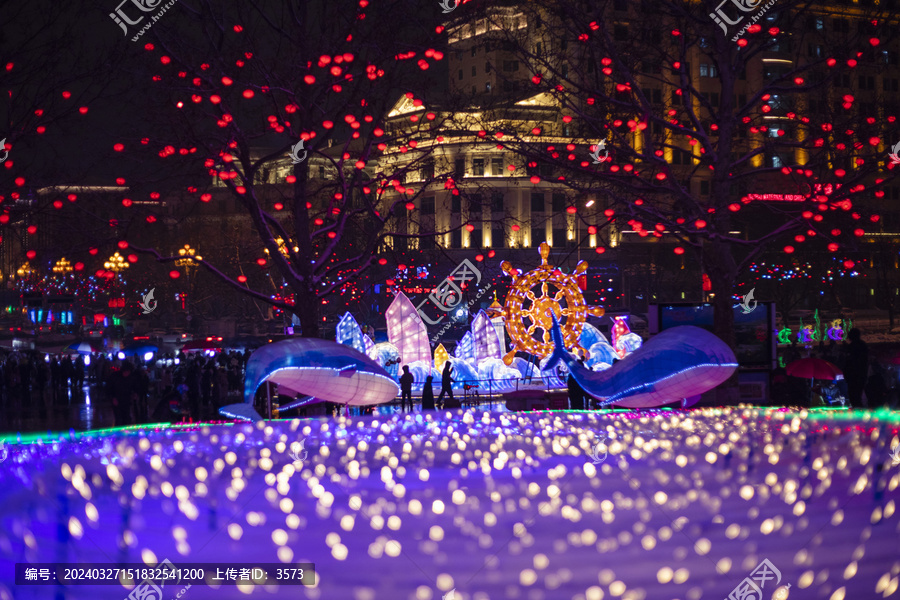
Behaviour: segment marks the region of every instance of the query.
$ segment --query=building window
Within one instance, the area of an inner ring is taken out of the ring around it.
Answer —
[[[504,203],[504,194],[501,192],[493,192],[491,196],[491,209],[493,213],[500,213],[504,212],[505,208]]]
[[[503,248],[507,246],[507,242],[505,233],[503,227],[495,225],[492,229],[492,234],[491,238],[492,246],[496,248]]]
[[[474,57],[476,56],[477,48],[477,46],[476,46],[473,45],[472,49],[471,47],[471,56]]]
[[[718,76],[716,64],[710,64],[702,63],[700,66],[700,76],[713,78]]]
[[[531,193],[531,213],[543,213],[545,210],[545,199],[543,193]]]
[[[434,162],[428,162],[421,167],[420,172],[420,181],[429,181],[434,178]]]
[[[479,218],[481,217],[483,209],[483,197],[479,194],[472,194],[468,199],[468,210],[470,218],[476,217]]]
[[[491,66],[489,62],[486,62],[484,68],[486,74],[489,74],[491,71]]]
[[[465,176],[465,158],[456,158],[454,164],[454,173],[457,178],[461,178]]]
[[[423,197],[421,205],[421,211],[422,215],[435,215],[435,198],[432,196],[426,196],[428,197]]]
[[[451,237],[450,248],[462,248],[461,238],[462,240],[461,233],[461,229],[457,229],[451,232]]]
[[[473,176],[484,176],[484,172],[485,160],[482,158],[473,159]]]
[[[710,182],[707,180],[701,180],[700,183],[700,194],[703,196],[708,196],[709,194],[710,186]]]
[[[458,74],[458,79],[461,80],[463,79],[463,70],[461,69],[459,69]]]
[[[418,242],[419,244],[419,249],[424,250],[431,250],[435,248],[435,240],[433,236],[429,236],[427,237],[419,238]]]
[[[676,148],[677,149],[673,149],[672,164],[677,165],[692,165],[692,156],[691,152]]]
[[[480,228],[476,226],[476,229],[469,234],[470,238],[470,248],[479,248],[483,247],[482,238],[482,232]]]
[[[504,62],[504,72],[514,72],[519,70],[519,61],[509,60]]]
[[[554,228],[552,231],[552,247],[561,247],[565,245],[566,241],[565,229],[559,228]]]
[[[614,37],[615,41],[628,41],[628,29],[627,25],[616,24],[614,27]]]
[[[489,82],[488,81],[485,85],[485,91],[488,93],[490,93],[492,89],[491,83]]]
[[[503,158],[491,158],[491,175],[495,177],[500,177],[504,175],[503,170]]]
[[[546,236],[545,229],[542,225],[541,227],[531,227],[531,245],[535,247],[539,246],[542,242],[546,241]]]
[[[461,201],[459,195],[452,195],[451,198],[451,213],[455,214],[459,214],[461,210]]]
[[[473,65],[471,68],[471,74],[473,77],[477,75],[477,67]]]
[[[565,211],[566,197],[564,194],[552,194],[552,213],[561,213]]]

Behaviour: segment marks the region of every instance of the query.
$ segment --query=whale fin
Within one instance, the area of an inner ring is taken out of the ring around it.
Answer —
[[[219,413],[224,416],[229,418],[245,420],[253,422],[257,422],[262,420],[262,418],[249,403],[238,403],[234,404],[228,405],[219,409]]]
[[[351,377],[356,374],[357,370],[356,365],[349,365],[344,367],[342,367],[338,372],[339,377]]]
[[[300,407],[315,403],[322,402],[322,401],[314,397],[310,396],[304,396],[294,400],[280,406],[280,410],[283,411],[289,410]]]
[[[544,368],[545,370],[555,367],[561,361],[568,366],[567,358],[569,354],[565,347],[563,337],[558,320],[555,315],[551,312],[553,323],[551,334],[554,344],[554,350]]]

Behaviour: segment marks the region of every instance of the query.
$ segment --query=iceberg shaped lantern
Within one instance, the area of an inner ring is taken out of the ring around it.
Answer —
[[[490,358],[501,358],[501,352],[500,342],[498,338],[497,333],[487,314],[482,309],[475,317],[472,324],[471,329],[474,342],[474,355],[476,361],[480,361]]]
[[[389,341],[400,351],[401,364],[405,365],[422,360],[430,362],[432,357],[426,328],[416,309],[405,295],[401,292],[396,295],[386,314]]]
[[[341,318],[336,328],[336,339],[337,343],[350,347],[364,354],[367,354],[368,349],[363,339],[367,337],[362,332],[354,317],[347,311]]]
[[[474,343],[471,332],[466,332],[462,339],[459,342],[454,352],[455,358],[466,360],[475,360],[474,349]]]

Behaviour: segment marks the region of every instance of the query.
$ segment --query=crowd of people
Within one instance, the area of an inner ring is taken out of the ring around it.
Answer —
[[[848,340],[840,343],[832,339],[827,343],[823,340],[816,346],[805,352],[794,343],[784,352],[783,360],[785,367],[779,367],[773,374],[773,400],[776,404],[822,406],[845,404],[849,407],[875,409],[886,406],[896,409],[900,403],[900,373],[896,365],[883,363],[870,355],[868,346],[862,339],[861,329],[853,328],[848,333]],[[810,381],[788,376],[786,367],[795,361],[806,357],[822,359],[840,367],[841,377],[837,379],[816,379],[811,386]]]
[[[99,354],[91,356],[48,355],[35,351],[17,351],[0,360],[0,425],[4,428],[22,427],[27,420],[33,429],[49,423],[53,414],[85,403],[86,398],[91,398],[96,406],[111,406],[115,426],[153,422],[209,419],[215,416],[219,407],[229,403],[229,397],[242,394],[244,368],[250,352],[221,352],[210,356],[202,353],[166,355],[147,361],[132,357],[123,360]]]
[[[83,404],[91,396],[95,405],[111,411],[114,426],[158,422],[192,421],[214,419],[223,405],[241,401],[245,367],[251,352],[245,352],[196,353],[158,356],[146,362],[137,357],[122,360],[102,355],[48,355],[35,351],[15,351],[0,360],[0,429],[13,429],[28,424],[32,430],[51,425],[52,415]],[[795,344],[785,350],[782,359],[785,366],[807,355],[830,361],[842,369],[843,377],[833,381],[819,380],[812,386],[808,380],[788,376],[784,366],[774,370],[771,400],[776,405],[823,405],[845,403],[854,408],[897,407],[900,402],[900,382],[897,365],[881,363],[872,357],[859,329],[851,329],[846,342],[824,341],[811,348],[800,348]],[[460,407],[459,399],[454,398],[452,387],[452,366],[448,360],[442,372],[440,395],[435,399],[430,376],[422,398],[422,409]],[[406,367],[399,380],[401,389],[400,411],[412,410],[412,375]],[[586,406],[588,398],[570,376],[567,382],[571,408],[577,410]]]

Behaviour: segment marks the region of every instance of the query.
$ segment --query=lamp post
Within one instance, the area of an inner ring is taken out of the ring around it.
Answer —
[[[53,273],[63,275],[68,275],[74,270],[70,262],[64,257],[63,257],[57,261],[52,269]]]
[[[16,273],[20,279],[24,278],[32,274],[34,272],[30,266],[29,262],[25,262],[16,272]]]
[[[288,245],[283,238],[279,237],[274,239],[279,251],[286,259],[290,260],[290,253]],[[277,294],[281,294],[281,290],[274,282],[270,273],[269,275],[270,281],[275,289]],[[269,248],[263,248],[268,260],[271,259]],[[283,312],[283,326],[287,327],[285,324],[288,320],[286,312]],[[299,252],[299,248],[295,245],[292,249],[295,254]],[[285,281],[282,277],[283,286]]]
[[[130,264],[123,258],[119,252],[117,252],[110,257],[108,261],[104,263],[104,267],[107,271],[111,271],[117,275],[121,272],[130,267]]]
[[[191,278],[191,271],[198,266],[195,261],[199,262],[203,260],[202,256],[196,253],[195,249],[191,248],[189,244],[185,244],[184,247],[179,249],[178,254],[183,258],[175,259],[176,266],[185,269],[188,291],[188,300],[186,304],[187,320],[191,321],[190,308],[190,303],[192,299]]]

